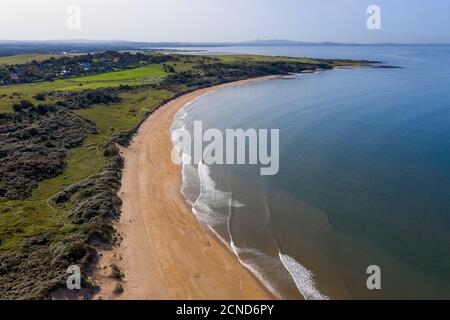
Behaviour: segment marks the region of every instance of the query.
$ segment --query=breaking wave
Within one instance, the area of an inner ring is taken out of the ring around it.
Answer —
[[[242,248],[237,246],[233,239],[229,224],[234,208],[244,207],[246,205],[234,199],[231,191],[225,191],[218,189],[217,184],[211,176],[211,167],[201,162],[197,165],[191,163],[191,156],[183,152],[181,156],[181,169],[182,181],[181,192],[191,207],[195,217],[209,228],[236,256],[240,263],[252,273],[271,292],[279,298],[283,298],[276,283],[269,281],[265,275],[279,273],[281,278],[280,270],[285,269],[291,277],[301,295],[306,299],[317,300],[328,299],[328,297],[320,293],[316,287],[313,273],[304,267],[290,256],[279,252],[279,257],[270,256],[254,248]],[[179,135],[186,129],[186,124],[189,120],[189,111],[193,106],[192,104],[198,97],[179,110],[175,116],[171,129],[172,141],[176,150],[181,152],[177,143]],[[217,231],[217,227],[225,227],[227,234],[223,236]]]
[[[315,285],[314,276],[312,272],[307,269],[299,263],[293,258],[288,255],[284,254],[280,252],[279,257],[287,271],[289,272],[293,279],[298,289],[303,296],[307,300],[325,300],[330,299],[324,295],[319,292]]]

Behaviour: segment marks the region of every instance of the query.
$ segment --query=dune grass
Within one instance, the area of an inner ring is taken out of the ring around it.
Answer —
[[[56,209],[49,205],[48,198],[72,184],[78,182],[100,171],[101,167],[106,163],[102,147],[113,133],[130,131],[143,118],[145,113],[153,110],[166,99],[171,97],[173,93],[162,90],[151,90],[147,89],[131,93],[125,93],[121,104],[105,105],[97,105],[88,109],[76,110],[75,112],[84,118],[95,121],[99,133],[88,137],[82,146],[68,151],[67,166],[63,174],[55,178],[42,181],[29,199],[23,200],[8,200],[0,197],[0,252],[13,250],[17,249],[24,240],[33,236],[49,232],[62,235],[75,230],[76,226],[65,223],[66,208]]]
[[[32,196],[25,200],[10,200],[0,197],[0,252],[17,250],[26,238],[45,233],[64,234],[74,231],[77,227],[66,223],[65,215],[68,209],[63,207],[55,208],[48,203],[48,199],[72,184],[76,183],[94,174],[98,173],[107,160],[103,154],[103,146],[113,133],[126,132],[130,130],[140,122],[146,112],[152,111],[166,99],[171,97],[173,93],[162,90],[141,89],[137,91],[121,94],[122,102],[118,104],[104,105],[95,105],[90,108],[73,111],[79,115],[96,123],[98,134],[89,135],[82,146],[74,149],[67,150],[66,168],[63,174],[51,179],[41,181],[38,186],[33,192]],[[43,82],[1,87],[0,95],[6,94],[0,101],[0,112],[11,112],[13,103],[24,99],[29,100],[36,104],[43,103],[33,98],[37,93],[61,90],[76,90],[93,89],[101,87],[115,87],[121,85],[136,85],[160,81],[166,75],[161,65],[151,65],[143,67],[89,76],[65,79],[52,82]],[[24,56],[15,56],[15,60],[11,58],[7,61],[26,61]],[[47,98],[47,102],[52,102],[51,98]]]

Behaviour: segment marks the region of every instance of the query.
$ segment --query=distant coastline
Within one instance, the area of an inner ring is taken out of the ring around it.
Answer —
[[[350,43],[328,42],[312,42],[285,40],[262,40],[227,42],[153,42],[136,41],[116,40],[86,40],[82,39],[66,40],[42,40],[38,41],[22,40],[0,40],[0,56],[7,56],[21,54],[54,54],[69,53],[74,54],[88,52],[99,52],[107,50],[123,51],[134,50],[158,50],[162,48],[197,48],[201,47],[206,48],[231,47],[296,47],[324,47],[328,46],[335,47],[359,47],[400,46],[404,47],[413,46],[449,46],[450,44],[442,43],[419,44],[409,43]]]

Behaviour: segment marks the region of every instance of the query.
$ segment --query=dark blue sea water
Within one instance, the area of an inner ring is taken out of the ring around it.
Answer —
[[[450,46],[313,46],[307,47],[243,47],[213,48],[217,52],[238,52],[303,57],[369,59],[403,67],[399,69],[343,69],[250,84],[226,89],[203,96],[185,108],[177,121],[189,130],[193,120],[202,120],[205,126],[216,128],[278,128],[280,132],[280,172],[274,176],[260,176],[256,166],[206,166],[184,168],[185,183],[183,192],[194,205],[194,214],[209,225],[239,257],[242,262],[274,291],[284,298],[433,298],[450,298]],[[368,290],[366,269],[370,264],[381,267],[381,290]]]

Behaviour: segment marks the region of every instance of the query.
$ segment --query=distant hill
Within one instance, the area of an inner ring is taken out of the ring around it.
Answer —
[[[65,52],[72,53],[77,53],[96,52],[110,50],[118,51],[123,50],[129,50],[140,49],[149,45],[147,43],[123,41],[102,41],[80,40],[43,41],[20,41],[0,40],[0,56],[14,55],[19,54],[57,54]]]
[[[405,44],[382,43],[378,44],[357,44],[329,42],[305,42],[279,39],[269,40],[257,40],[237,42],[140,42],[116,40],[81,40],[63,40],[41,41],[0,40],[0,56],[6,56],[20,54],[57,54],[65,52],[70,53],[76,53],[97,52],[109,50],[121,51],[122,50],[147,50],[161,48],[212,47],[237,46],[331,46],[368,45],[372,46],[383,45],[409,45]]]

